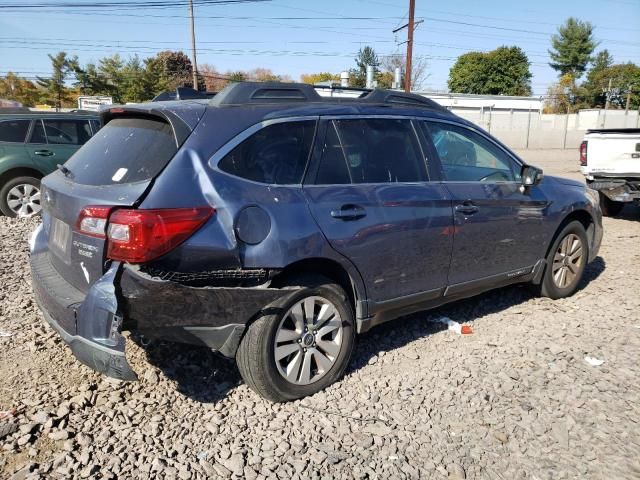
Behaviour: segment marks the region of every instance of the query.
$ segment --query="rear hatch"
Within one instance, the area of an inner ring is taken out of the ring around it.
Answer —
[[[199,103],[176,102],[171,105],[137,106],[112,109],[103,114],[104,127],[65,163],[64,168],[46,177],[42,183],[43,224],[47,237],[51,264],[65,280],[84,293],[105,273],[105,238],[79,233],[78,222],[81,212],[89,206],[131,207],[139,204],[156,176],[163,170],[179,149],[203,115],[206,105]]]
[[[640,177],[640,129],[611,129],[609,130],[590,130],[586,136],[587,144],[587,169],[590,175],[602,176]]]

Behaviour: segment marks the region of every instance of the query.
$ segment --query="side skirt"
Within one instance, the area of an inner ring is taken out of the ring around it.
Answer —
[[[528,282],[539,283],[546,264],[546,260],[542,259],[537,261],[535,265],[467,282],[447,286],[446,288],[436,289],[378,303],[370,303],[369,308],[374,312],[372,316],[357,320],[357,333],[363,333],[375,326],[405,315],[421,311],[435,308],[454,301],[475,296],[490,290],[518,283],[524,283]]]

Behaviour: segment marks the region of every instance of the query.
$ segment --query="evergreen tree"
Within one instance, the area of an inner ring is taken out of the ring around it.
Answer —
[[[55,56],[49,54],[48,56],[52,63],[52,74],[50,78],[37,77],[37,83],[46,90],[45,99],[49,102],[58,110],[65,102],[69,102],[69,90],[65,84],[68,75],[72,72],[74,65],[77,65],[77,57],[67,57],[66,52],[62,51]]]
[[[568,73],[575,79],[579,79],[586,70],[587,66],[592,59],[591,56],[597,44],[593,36],[594,26],[588,22],[583,22],[570,16],[563,25],[558,28],[558,33],[552,36],[551,43],[553,48],[548,51],[552,61],[549,64],[552,68],[558,71],[560,76],[562,76]]]
[[[374,78],[376,78],[379,71],[380,62],[377,55],[372,47],[366,46],[360,49],[355,60],[357,68],[349,70],[350,76],[349,80],[350,86],[357,87],[366,87],[366,66],[373,66],[374,70]]]

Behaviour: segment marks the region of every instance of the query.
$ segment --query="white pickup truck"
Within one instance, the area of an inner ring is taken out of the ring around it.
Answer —
[[[600,201],[603,214],[609,216],[616,216],[626,203],[636,202],[640,204],[640,129],[622,128],[624,129],[600,129],[588,130],[580,146],[580,160],[581,170],[589,187],[600,192]]]

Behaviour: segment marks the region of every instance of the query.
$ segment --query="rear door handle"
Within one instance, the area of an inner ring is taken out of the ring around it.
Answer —
[[[54,154],[55,153],[49,150],[37,150],[34,152],[35,154],[36,155],[49,157],[47,156],[53,156]]]
[[[466,215],[471,215],[477,213],[480,209],[471,202],[467,201],[466,201],[461,204],[455,206],[455,211]]]
[[[348,204],[341,206],[339,210],[332,210],[330,215],[334,218],[344,220],[355,220],[366,216],[366,211],[361,207],[357,205]]]

